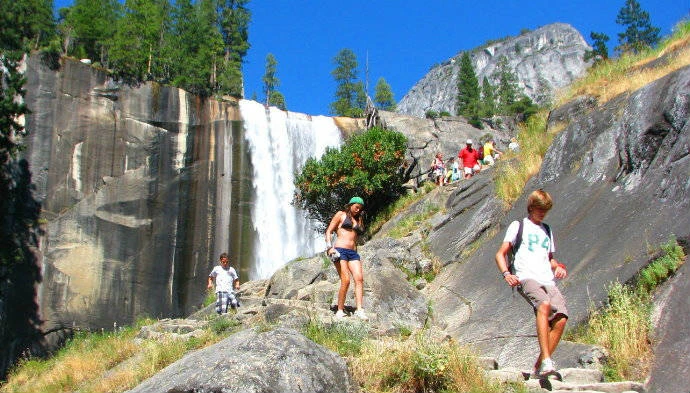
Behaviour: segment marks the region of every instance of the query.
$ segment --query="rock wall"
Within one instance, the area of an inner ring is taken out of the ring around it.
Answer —
[[[502,40],[471,50],[470,54],[480,85],[485,76],[494,84],[491,76],[494,72],[501,56],[508,58],[509,67],[514,70],[518,78],[518,84],[524,93],[538,103],[543,104],[551,98],[555,90],[566,86],[583,74],[590,64],[583,61],[584,52],[591,49],[578,31],[568,24],[554,23],[520,35]],[[422,117],[430,109],[438,112],[445,111],[456,114],[457,80],[462,52],[454,57],[430,70],[402,99],[398,105],[398,113]]]
[[[653,251],[674,236],[686,244],[689,236],[690,180],[690,67],[685,67],[629,94],[622,95],[600,106],[593,98],[584,97],[553,111],[549,119],[549,127],[565,126],[547,151],[540,172],[526,186],[525,193],[505,215],[487,205],[492,200],[476,192],[453,193],[447,204],[449,219],[432,229],[429,235],[433,253],[462,263],[451,263],[425,290],[436,308],[436,323],[454,337],[477,346],[487,355],[495,356],[500,364],[529,368],[536,357],[538,349],[534,335],[534,317],[528,305],[505,284],[495,266],[494,256],[511,221],[526,216],[526,195],[536,188],[543,188],[554,196],[554,208],[544,220],[553,227],[556,245],[556,257],[568,266],[569,276],[559,284],[567,300],[571,327],[586,320],[591,305],[599,306],[607,301],[607,287],[612,281],[627,282],[657,254]],[[679,332],[661,332],[665,347],[681,353],[688,353],[687,337]],[[475,243],[476,252],[457,257],[458,244],[467,247],[481,229],[486,235],[482,241]],[[670,367],[679,376],[689,367],[687,361],[670,364],[662,360],[661,368]],[[688,297],[678,285],[670,304]],[[672,355],[659,346],[655,356],[661,360]],[[555,358],[561,365],[571,362],[560,357],[566,351],[556,351]],[[461,231],[458,222],[476,231]],[[671,309],[664,311],[668,320],[676,311]],[[678,323],[664,320],[661,327]],[[667,386],[665,391],[680,391]]]
[[[216,233],[251,235],[232,227],[221,230],[216,207],[219,198],[231,200],[229,214],[239,219],[224,221],[222,225],[241,226],[250,208],[238,202],[251,193],[247,155],[243,145],[243,133],[236,101],[207,100],[189,95],[181,90],[150,83],[134,86],[116,84],[103,72],[75,61],[63,60],[58,72],[48,69],[36,56],[28,61],[26,102],[32,112],[25,121],[29,133],[25,155],[30,164],[36,186],[36,196],[42,203],[44,217],[48,222],[46,235],[42,242],[43,283],[39,290],[39,303],[45,329],[68,327],[94,328],[129,323],[139,315],[162,316],[182,315],[189,312],[203,299],[206,278],[219,253],[239,239],[216,239]],[[219,182],[227,182],[228,186],[219,188]]]

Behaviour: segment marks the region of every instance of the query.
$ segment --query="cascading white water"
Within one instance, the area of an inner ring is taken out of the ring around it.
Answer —
[[[315,232],[313,223],[306,218],[306,213],[292,205],[294,190],[294,175],[297,170],[301,169],[309,157],[320,157],[329,146],[340,146],[342,142],[341,132],[336,126],[332,118],[321,116],[310,116],[302,114],[282,111],[274,107],[268,109],[256,101],[240,100],[240,107],[245,129],[245,138],[248,144],[253,168],[253,183],[255,198],[252,213],[253,226],[257,234],[253,253],[255,257],[250,273],[250,279],[260,279],[267,278],[288,261],[300,256],[308,256],[323,248],[323,234]]]

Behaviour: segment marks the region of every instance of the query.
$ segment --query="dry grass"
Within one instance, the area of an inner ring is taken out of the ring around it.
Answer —
[[[565,128],[566,124],[558,124],[547,129],[547,122],[548,112],[544,110],[532,116],[526,123],[519,125],[518,141],[520,146],[520,153],[509,153],[496,164],[496,173],[494,178],[497,196],[509,206],[520,196],[528,180],[540,170],[543,158],[554,137]]]
[[[585,77],[577,81],[556,100],[558,106],[563,104],[580,95],[591,95],[597,97],[598,103],[602,105],[618,95],[632,92],[681,68],[690,64],[690,22],[681,22],[676,27],[676,33],[671,37],[659,45],[657,49],[651,50],[637,54],[624,54],[618,59],[606,61],[592,68]],[[652,65],[653,62],[665,57],[665,60]]]
[[[604,347],[609,350],[608,371],[607,377],[614,380],[635,380],[642,381],[647,376],[652,357],[650,342],[651,325],[650,318],[650,306],[639,297],[635,295],[631,289],[619,283],[615,283],[609,289],[610,304],[604,309],[593,312],[588,323],[587,332],[587,341]]]
[[[31,393],[57,393],[78,391],[84,393],[109,393],[122,392],[132,388],[183,356],[186,352],[213,344],[225,337],[206,330],[201,337],[187,340],[170,340],[166,341],[146,340],[138,344],[133,341],[138,330],[138,326],[118,333],[96,334],[86,334],[76,337],[54,357],[46,360],[34,359],[26,361],[16,367],[4,385],[0,386],[0,393]]]
[[[484,373],[477,364],[475,355],[469,350],[451,341],[437,342],[421,333],[405,341],[399,341],[389,338],[385,338],[379,341],[369,341],[362,348],[359,356],[350,360],[350,368],[354,378],[365,392],[373,393],[386,392],[390,393],[425,392],[501,392],[500,386],[486,380]]]

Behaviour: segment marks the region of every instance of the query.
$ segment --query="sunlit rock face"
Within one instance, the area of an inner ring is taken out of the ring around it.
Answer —
[[[492,77],[502,56],[506,57],[510,68],[517,76],[520,90],[537,103],[543,104],[552,99],[555,90],[568,85],[577,78],[583,75],[590,64],[583,60],[584,52],[592,49],[578,31],[568,24],[554,23],[517,36],[495,41],[469,51],[480,86],[485,76],[493,85],[497,85]],[[421,117],[429,110],[439,112],[446,111],[451,114],[456,114],[457,85],[462,51],[455,56],[442,64],[435,66],[414,85],[398,104],[398,113]]]
[[[47,230],[42,242],[43,283],[39,289],[40,312],[47,329],[59,327],[100,327],[131,322],[139,315],[166,316],[183,314],[193,308],[204,295],[204,281],[219,252],[229,248],[234,225],[241,225],[241,219],[231,220],[223,217],[240,217],[247,212],[240,207],[231,208],[231,200],[239,201],[242,194],[250,194],[248,163],[242,142],[242,128],[236,102],[201,99],[179,90],[151,83],[129,86],[115,83],[105,73],[78,62],[63,60],[59,71],[50,70],[36,57],[28,62],[26,102],[32,112],[26,119],[27,136],[25,155],[30,164],[36,186],[35,196],[42,204]]]

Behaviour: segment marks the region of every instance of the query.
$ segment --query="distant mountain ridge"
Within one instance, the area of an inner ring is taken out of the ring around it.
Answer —
[[[566,86],[584,74],[590,63],[583,61],[584,52],[591,49],[578,30],[567,23],[554,23],[520,35],[495,42],[470,50],[471,58],[480,84],[485,76],[493,83],[491,77],[501,56],[505,56],[511,68],[517,73],[519,88],[535,102],[542,104],[552,97],[555,90]],[[421,117],[429,110],[440,112],[446,111],[452,114],[456,113],[457,78],[462,50],[454,57],[430,70],[402,99],[398,105],[398,113]]]

